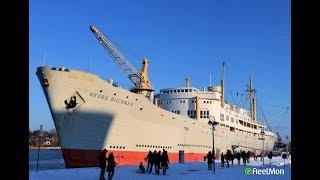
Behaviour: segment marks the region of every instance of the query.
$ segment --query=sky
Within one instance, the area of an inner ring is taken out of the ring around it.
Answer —
[[[101,77],[129,85],[130,81],[123,74],[89,29],[89,25],[96,25],[118,48],[137,69],[141,68],[142,58],[146,57],[150,59],[149,75],[152,85],[157,92],[163,88],[184,86],[186,77],[191,77],[191,86],[201,89],[209,84],[210,73],[212,78],[212,84],[219,84],[221,76],[222,62],[226,63],[225,76],[225,90],[227,101],[231,103],[237,103],[236,93],[244,93],[250,73],[253,77],[253,84],[257,92],[258,102],[268,120],[273,116],[291,104],[291,5],[289,0],[173,0],[87,0],[69,1],[29,0],[29,7],[29,126],[30,130],[37,130],[41,123],[46,131],[55,127],[45,97],[35,73],[37,67],[43,65],[88,71]],[[282,136],[291,136],[291,111],[270,121],[271,127]],[[258,117],[264,118],[258,106]]]

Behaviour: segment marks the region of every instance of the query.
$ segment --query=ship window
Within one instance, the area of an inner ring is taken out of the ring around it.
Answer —
[[[188,89],[185,89],[185,92],[188,92]]]
[[[209,111],[207,111],[207,113],[205,114],[207,114],[206,118],[209,118]]]
[[[185,103],[185,100],[183,100],[183,103]]]
[[[181,89],[181,92],[184,92],[184,89]]]
[[[190,113],[190,110],[188,110],[187,114],[189,117]]]
[[[220,120],[223,121],[224,121],[224,114],[220,114]]]
[[[229,117],[230,116],[226,115],[226,120],[229,121]]]
[[[192,89],[190,89],[190,92],[192,92]]]
[[[170,94],[171,93],[174,91],[170,90]]]
[[[194,103],[194,100],[192,100],[192,103]]]
[[[176,93],[176,90],[174,90],[174,93]]]
[[[170,101],[169,101],[170,103],[172,102]]]
[[[112,146],[109,146],[109,148],[112,148]]]
[[[246,122],[243,122],[243,125],[246,126]]]
[[[206,101],[203,102],[206,103]]]
[[[234,122],[234,118],[232,116],[231,118],[231,122]]]
[[[180,92],[180,90],[177,91]]]

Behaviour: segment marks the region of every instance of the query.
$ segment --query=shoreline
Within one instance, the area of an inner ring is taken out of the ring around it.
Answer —
[[[53,149],[59,149],[60,151],[61,147],[50,147],[40,146],[40,151],[41,150],[46,150],[50,149],[48,150]],[[29,146],[29,150],[37,150],[39,147],[37,146]]]

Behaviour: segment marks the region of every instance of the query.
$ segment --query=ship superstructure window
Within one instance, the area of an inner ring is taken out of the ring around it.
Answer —
[[[188,92],[188,89],[185,89],[185,92]]]
[[[226,120],[229,121],[229,117],[230,116],[226,115]]]
[[[171,112],[174,112],[172,113],[180,114],[180,110],[176,110]]]
[[[234,122],[234,118],[232,116],[231,118],[231,122]]]
[[[174,93],[176,93],[176,90],[174,90]]]
[[[220,114],[220,120],[223,121],[224,121],[224,114]]]
[[[194,110],[188,110],[187,115],[191,118],[195,118],[196,116],[196,111]]]
[[[180,90],[177,91],[180,92]]]
[[[209,111],[200,111],[200,118],[209,118]]]

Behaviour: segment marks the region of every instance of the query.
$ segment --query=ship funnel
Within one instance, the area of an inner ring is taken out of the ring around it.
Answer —
[[[185,84],[186,87],[190,87],[190,83],[191,79],[192,78],[188,77],[185,79],[186,86]]]

